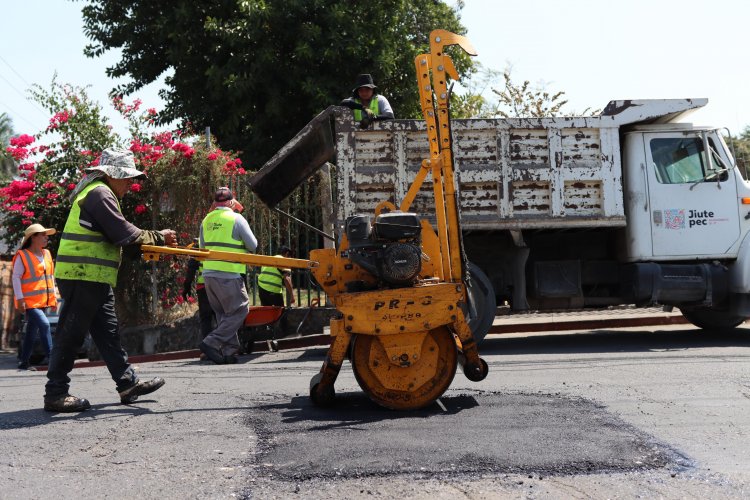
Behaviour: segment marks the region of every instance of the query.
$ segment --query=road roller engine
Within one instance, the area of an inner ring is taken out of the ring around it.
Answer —
[[[398,206],[386,200],[378,203],[374,214],[358,214],[344,220],[335,248],[310,250],[309,260],[272,257],[205,250],[190,250],[165,247],[143,247],[146,258],[155,258],[164,253],[182,253],[200,260],[213,259],[283,267],[308,268],[338,313],[330,322],[331,343],[321,370],[310,380],[310,396],[315,405],[326,406],[335,402],[334,384],[345,360],[349,358],[357,382],[370,399],[385,407],[395,409],[417,409],[431,404],[449,388],[459,364],[471,381],[482,381],[488,373],[488,366],[479,356],[473,330],[482,338],[494,316],[494,293],[475,294],[477,278],[485,275],[464,260],[452,155],[447,80],[459,78],[453,62],[444,52],[445,46],[456,45],[471,55],[477,55],[467,38],[442,30],[430,34],[430,53],[418,56],[415,60],[420,97],[431,156],[423,160],[412,184]],[[329,109],[317,117],[258,171],[248,182],[254,193],[271,209],[329,160],[333,160]],[[435,213],[431,214],[436,226],[409,209],[428,176],[432,177]],[[481,304],[491,294],[491,307]]]
[[[421,226],[418,216],[413,213],[385,213],[377,216],[373,222],[368,215],[359,215],[348,218],[345,224],[349,248],[340,255],[347,258],[379,279],[378,287],[392,288],[412,285],[416,282],[421,269],[422,256],[421,243]],[[351,292],[367,290],[366,285],[360,281],[347,283],[347,291]]]

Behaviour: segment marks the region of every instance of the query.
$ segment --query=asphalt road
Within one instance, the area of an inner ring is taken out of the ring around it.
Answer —
[[[72,393],[90,399],[93,409],[80,415],[50,414],[41,410],[45,373],[16,371],[12,354],[0,355],[0,498],[8,498],[400,498],[633,498],[637,497],[694,498],[750,498],[750,328],[714,336],[683,325],[591,332],[517,334],[491,337],[481,346],[491,372],[484,382],[472,383],[459,373],[440,403],[416,412],[394,412],[374,406],[360,391],[347,363],[337,382],[337,404],[331,409],[314,408],[307,397],[309,378],[319,370],[326,349],[312,348],[245,356],[238,365],[216,366],[195,359],[144,363],[137,368],[141,377],[164,376],[168,385],[130,406],[121,406],[105,368],[79,368],[72,373]]]

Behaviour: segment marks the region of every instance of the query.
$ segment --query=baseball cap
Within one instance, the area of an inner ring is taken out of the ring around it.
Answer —
[[[235,197],[232,192],[228,187],[219,187],[216,191],[214,195],[214,202],[223,202],[231,200]]]

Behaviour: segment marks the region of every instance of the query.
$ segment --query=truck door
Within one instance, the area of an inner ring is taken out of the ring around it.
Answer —
[[[739,239],[740,232],[735,171],[729,167],[727,158],[722,158],[717,151],[723,151],[708,133],[678,134],[663,134],[645,134],[644,141],[646,152],[648,182],[653,254],[654,258],[665,258],[720,257]],[[704,152],[708,147],[709,155]]]

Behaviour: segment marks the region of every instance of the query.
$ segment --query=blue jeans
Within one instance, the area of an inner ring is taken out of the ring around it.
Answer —
[[[34,342],[37,332],[45,350],[46,356],[49,356],[52,348],[52,340],[49,321],[44,312],[44,309],[35,308],[33,309],[26,309],[25,313],[27,322],[27,326],[22,346],[21,353],[19,358],[22,363],[28,363],[32,354]]]

